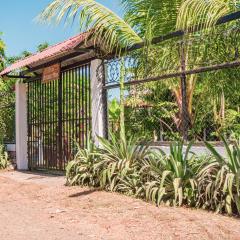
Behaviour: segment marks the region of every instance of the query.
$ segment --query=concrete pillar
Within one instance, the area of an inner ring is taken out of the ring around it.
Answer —
[[[16,135],[16,153],[17,169],[20,170],[27,170],[28,168],[27,144],[27,84],[20,83],[16,83]]]
[[[104,73],[99,73],[98,70],[100,65],[101,67],[102,60],[98,59],[96,59],[91,62],[91,94],[92,116],[92,136],[93,140],[97,146],[99,145],[99,141],[97,136],[104,137],[106,137],[106,123],[107,125],[106,116],[106,94],[104,90],[103,91],[104,77]]]

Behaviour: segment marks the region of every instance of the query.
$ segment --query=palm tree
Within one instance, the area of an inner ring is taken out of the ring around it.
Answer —
[[[219,18],[237,9],[239,5],[239,0],[167,0],[160,1],[158,0],[120,0],[124,10],[124,20],[108,8],[104,6],[97,1],[91,0],[55,0],[46,7],[44,11],[40,14],[39,18],[41,22],[49,23],[53,20],[58,23],[65,19],[67,22],[78,21],[82,30],[86,31],[87,30],[94,29],[94,34],[101,37],[108,43],[109,47],[115,48],[117,46],[125,47],[142,41],[150,24],[152,25],[154,37],[173,30],[177,28],[186,29],[194,25],[200,25],[204,27],[213,25]]]
[[[217,21],[219,18],[223,16],[232,12],[234,12],[239,9],[239,0],[207,0],[209,1],[203,0],[187,0],[183,1],[179,10],[177,21],[177,28],[181,29],[185,29],[185,30],[190,28],[193,26],[199,26],[199,28],[209,28],[213,26]]]
[[[39,18],[41,22],[49,22],[54,21],[58,23],[64,19],[68,22],[79,21],[81,28],[86,31],[91,29],[96,43],[99,38],[105,42],[105,46],[108,46],[109,53],[114,49],[119,50],[140,42],[145,41],[147,44],[153,37],[178,29],[188,30],[192,26],[196,25],[200,28],[209,28],[214,25],[219,18],[237,9],[239,1],[235,0],[165,0],[161,1],[157,0],[121,0],[124,11],[124,20],[109,9],[98,2],[93,0],[54,0],[41,14]],[[187,111],[186,115],[191,126],[194,116],[192,107],[194,89],[196,84],[196,76],[191,76],[186,79],[186,97]],[[182,128],[183,116],[183,98],[181,88],[181,80],[178,84],[174,84],[175,87],[170,87],[175,98],[180,112],[173,118],[179,130]],[[188,46],[182,46],[183,53],[185,60],[185,64],[188,65],[188,61],[190,57]],[[179,66],[181,61],[179,54],[175,59],[175,66]],[[172,68],[172,62],[168,62],[166,67]]]
[[[101,37],[101,41],[104,41],[106,46],[108,46],[108,50],[110,51],[114,48],[123,48],[131,45],[137,42],[141,42],[142,40],[140,36],[136,33],[130,25],[116,14],[106,7],[96,1],[90,0],[55,0],[39,15],[39,21],[47,23],[53,21],[58,24],[60,22],[64,19],[66,19],[66,22],[70,22],[74,21],[78,18],[79,23],[82,30],[86,31],[91,30],[94,36],[96,41]]]

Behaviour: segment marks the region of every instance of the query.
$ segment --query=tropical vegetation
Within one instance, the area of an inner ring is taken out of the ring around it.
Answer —
[[[54,0],[39,16],[40,21],[45,23],[54,22],[58,23],[64,19],[68,22],[78,21],[82,30],[91,32],[96,44],[98,44],[98,40],[104,41],[104,49],[103,56],[114,50],[118,55],[122,56],[125,49],[131,47],[135,44],[141,42],[145,42],[145,47],[127,54],[125,61],[124,79],[128,80],[130,75],[132,80],[152,77],[181,70],[188,70],[203,66],[232,61],[238,59],[239,53],[239,22],[235,21],[221,26],[215,26],[219,18],[239,10],[239,0],[212,0],[208,1],[188,0],[161,1],[157,0],[121,0],[123,11],[123,19],[97,1],[89,0],[68,1],[60,0]],[[181,138],[185,118],[189,129],[189,138],[197,140],[219,140],[219,133],[223,134],[229,138],[240,133],[239,116],[239,94],[240,86],[238,82],[239,69],[234,69],[223,70],[196,75],[187,76],[186,83],[186,111],[183,107],[182,100],[181,78],[174,78],[159,82],[144,84],[126,88],[126,97],[124,104],[126,109],[125,114],[126,127],[129,135],[135,134],[147,136],[149,140],[177,140]],[[179,29],[184,30],[186,35],[158,44],[150,44],[153,38]],[[117,118],[115,113],[115,121],[111,126],[118,127]],[[109,80],[120,81],[120,72],[116,79],[111,79],[110,73]],[[116,91],[112,91],[109,95],[116,96]],[[195,26],[198,32],[191,33]],[[112,67],[116,71],[123,67]],[[184,66],[182,66],[182,58],[184,58]],[[113,98],[109,98],[110,105]],[[120,59],[119,65],[123,64]]]
[[[68,164],[67,171],[68,184],[95,187],[110,191],[115,191],[141,198],[159,205],[163,203],[173,206],[185,206],[201,208],[232,214],[239,214],[239,204],[240,200],[239,191],[239,157],[240,147],[237,141],[229,144],[226,139],[237,139],[240,133],[239,108],[239,69],[221,70],[217,72],[186,76],[186,109],[183,108],[183,95],[182,88],[183,76],[165,81],[144,84],[125,88],[125,81],[142,79],[180,71],[188,70],[203,66],[231,61],[239,59],[239,22],[235,21],[221,26],[216,26],[217,21],[225,15],[239,10],[239,0],[212,0],[208,1],[200,0],[177,0],[171,1],[147,0],[122,0],[123,12],[123,19],[97,1],[89,0],[54,0],[39,16],[40,21],[45,23],[54,22],[59,23],[64,19],[68,22],[78,21],[82,30],[91,32],[95,44],[103,43],[102,58],[110,53],[115,53],[118,60],[114,59],[112,63],[118,65],[111,68],[112,61],[107,61],[107,81],[118,82],[120,86],[119,97],[114,90],[109,101],[109,115],[112,128],[107,139],[99,138],[100,144],[97,148],[94,143],[89,142],[87,149],[79,149],[75,159]],[[213,146],[206,142],[206,146],[212,154],[205,156],[198,156],[191,152],[191,142],[187,147],[180,141],[171,143],[169,155],[165,153],[160,149],[152,149],[140,139],[157,140],[174,140],[182,138],[181,133],[184,126],[184,116],[189,128],[189,136],[195,140],[220,140],[221,134],[228,157],[221,156]],[[185,34],[175,39],[171,39],[159,44],[152,44],[152,40],[160,35],[166,34],[175,30],[183,30]],[[124,51],[139,43],[143,43],[143,47],[130,53]],[[139,135],[136,139],[132,135]]]
[[[0,147],[0,170],[5,169],[9,166],[10,163],[9,160],[8,154],[4,146],[4,145],[1,144]]]
[[[87,149],[79,149],[75,159],[68,164],[67,169],[67,183],[70,185],[79,185],[97,188],[108,191],[117,192],[143,199],[154,203],[158,206],[164,204],[171,206],[184,206],[207,209],[222,213],[226,213],[230,215],[240,215],[240,144],[236,141],[229,145],[223,137],[226,153],[226,157],[221,156],[211,144],[205,143],[210,153],[202,156],[198,156],[191,151],[192,143],[185,145],[181,142],[175,142],[171,144],[169,153],[167,154],[158,148],[154,149],[148,147],[147,145],[132,139],[128,141],[124,138],[120,138],[112,134],[109,140],[100,138],[100,147],[96,147],[93,143],[89,144]]]
[[[0,142],[8,143],[12,143],[15,142],[15,91],[14,86],[16,82],[16,79],[14,79],[8,78],[7,80],[0,77],[0,98],[1,96],[0,105]],[[5,52],[5,50],[6,46],[4,42],[1,38],[1,33],[0,36],[0,71],[6,66],[12,64],[17,61],[23,58],[30,56],[33,53],[26,51],[24,51],[20,54],[16,56],[7,56]],[[50,45],[46,42],[42,43],[37,46],[37,51],[40,52],[49,46]]]
[[[101,58],[113,52],[119,67],[114,68],[120,87],[119,96],[113,92],[114,98],[109,99],[109,117],[113,124],[108,139],[99,138],[99,147],[89,140],[87,149],[79,148],[75,158],[67,165],[67,184],[93,187],[137,197],[154,203],[158,206],[162,204],[173,206],[185,206],[206,209],[228,214],[240,215],[240,143],[238,139],[240,135],[240,98],[239,69],[230,69],[190,76],[186,76],[186,116],[189,126],[189,136],[195,140],[222,140],[227,156],[222,156],[210,143],[204,142],[211,154],[198,156],[192,152],[192,142],[186,145],[181,141],[174,141],[170,146],[170,152],[166,153],[158,148],[150,148],[147,140],[180,140],[183,126],[183,110],[182,77],[130,87],[125,87],[125,81],[142,79],[179,71],[188,70],[207,65],[239,60],[239,20],[220,26],[216,26],[217,21],[225,15],[239,10],[240,4],[239,0],[163,0],[120,0],[123,7],[123,19],[97,1],[89,0],[54,0],[39,16],[40,22],[50,22],[54,20],[57,24],[64,19],[71,23],[77,19],[82,30],[90,31],[95,43],[103,45]],[[14,112],[6,114],[6,108],[15,101],[12,87],[13,81],[4,82],[1,78],[0,83],[1,98],[4,105],[0,107],[0,141],[10,136],[9,125],[13,126]],[[0,70],[6,65],[32,54],[26,51],[19,56],[6,58],[4,42],[0,39]],[[154,45],[152,40],[160,35],[167,34],[176,30],[183,30],[185,35]],[[2,146],[0,149],[0,169],[8,167],[8,158]],[[130,53],[126,50],[141,42],[143,47]],[[38,51],[44,50],[49,44],[43,43],[38,46]],[[110,75],[111,63],[107,62],[109,70],[106,75]]]

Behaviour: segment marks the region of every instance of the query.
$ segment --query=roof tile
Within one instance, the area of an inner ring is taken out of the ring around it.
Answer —
[[[89,32],[85,32],[85,33],[78,34],[77,36],[72,37],[69,39],[65,41],[49,47],[44,50],[41,52],[36,53],[32,55],[20,60],[9,66],[0,73],[0,76],[3,75],[7,74],[15,70],[28,66],[46,59],[60,54],[67,53],[67,52],[72,50],[85,40],[89,36]]]

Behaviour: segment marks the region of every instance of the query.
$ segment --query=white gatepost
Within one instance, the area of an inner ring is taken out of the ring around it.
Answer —
[[[103,104],[106,104],[105,93],[103,89],[104,79],[104,73],[99,74],[98,70],[102,63],[102,60],[98,59],[94,59],[96,60],[91,61],[91,102],[92,112],[91,110],[92,116],[92,136],[94,143],[99,147],[99,143],[98,136],[102,137],[106,137],[106,106]]]
[[[28,170],[28,166],[27,145],[27,84],[21,83],[16,83],[16,89],[15,87],[16,93],[16,153],[17,169],[20,170]]]

